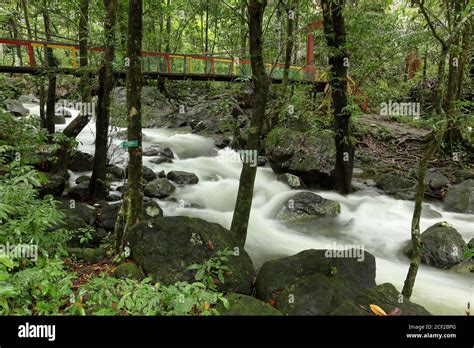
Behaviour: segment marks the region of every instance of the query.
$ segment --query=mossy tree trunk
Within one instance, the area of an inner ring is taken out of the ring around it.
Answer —
[[[126,85],[127,91],[128,131],[127,137],[129,145],[128,150],[129,159],[128,168],[128,183],[126,201],[126,213],[124,230],[121,239],[121,248],[125,247],[128,231],[139,222],[142,216],[143,193],[142,184],[143,169],[142,164],[142,129],[141,106],[141,92],[143,81],[141,66],[142,24],[142,0],[129,0],[129,13],[128,34],[127,57],[130,63],[128,68]],[[135,141],[137,146],[131,146]]]
[[[99,81],[98,98],[98,103],[96,113],[96,128],[95,151],[92,175],[89,184],[89,200],[96,201],[105,198],[107,193],[106,176],[107,156],[111,98],[110,95],[114,84],[113,69],[113,62],[115,54],[115,29],[117,9],[117,0],[104,0],[106,15],[104,28],[105,30],[105,46],[104,59],[98,74]]]
[[[263,58],[262,27],[263,17],[264,11],[267,4],[266,0],[250,0],[248,3],[249,27],[250,54],[251,58],[252,78],[255,92],[253,103],[253,108],[250,126],[247,146],[247,150],[254,151],[258,154],[260,147],[260,140],[264,119],[270,81],[265,69]],[[231,227],[231,231],[238,240],[242,248],[245,244],[247,231],[253,196],[254,184],[257,168],[248,161],[244,161],[240,178],[238,192]]]
[[[93,109],[90,107],[84,107],[89,104],[90,104],[92,100],[91,96],[90,75],[88,71],[86,70],[88,66],[88,24],[89,0],[81,0],[80,8],[79,29],[79,58],[81,71],[81,79],[79,83],[79,91],[81,95],[81,100],[83,104],[82,111],[91,110]],[[81,113],[68,124],[63,131],[63,134],[68,138],[75,138],[83,129],[88,123],[91,117],[92,116],[85,113]],[[69,162],[70,153],[71,149],[69,141],[65,141],[61,145],[57,152],[57,162],[55,166],[55,172],[61,172],[67,170]]]
[[[336,162],[334,174],[334,188],[342,194],[347,194],[352,192],[352,187],[351,182],[352,178],[354,154],[355,151],[351,139],[350,121],[351,113],[348,109],[347,82],[347,76],[348,58],[345,50],[346,40],[346,36],[345,23],[343,15],[344,0],[321,0],[323,12],[323,24],[326,41],[328,46],[332,51],[329,60],[331,75],[330,79],[334,112],[334,119],[333,123],[335,135],[336,157]]]
[[[444,95],[445,93],[446,61],[452,45],[456,39],[465,22],[469,20],[474,14],[474,9],[466,16],[460,20],[447,39],[442,38],[436,30],[429,15],[424,6],[424,1],[419,2],[420,9],[428,24],[433,35],[441,43],[441,51],[438,62],[438,84],[435,97],[435,111],[438,118],[437,127],[432,133],[432,142],[427,148],[419,164],[418,171],[418,178],[415,200],[415,206],[411,226],[411,236],[413,251],[412,257],[409,269],[403,286],[402,293],[405,297],[410,298],[412,294],[421,258],[421,253],[420,220],[424,195],[424,186],[427,168],[429,161],[438,149],[442,141],[447,128],[447,116],[443,106]]]
[[[50,71],[48,73],[48,86],[46,98],[45,128],[47,129],[48,133],[52,135],[55,131],[55,125],[54,121],[55,111],[56,85],[56,75]],[[48,11],[47,1],[45,0],[43,4],[44,5],[43,12],[43,17],[46,37],[47,41],[52,41],[51,34],[50,23],[50,19]],[[54,58],[53,52],[52,48],[45,48],[45,60],[46,64],[49,69],[57,67],[57,62]]]

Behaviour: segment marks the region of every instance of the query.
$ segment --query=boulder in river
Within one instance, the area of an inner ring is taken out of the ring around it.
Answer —
[[[305,188],[305,185],[303,181],[298,177],[294,175],[288,173],[284,173],[277,176],[277,180],[286,184],[291,188],[294,189],[301,189]]]
[[[279,129],[271,132],[267,137],[265,145],[268,158],[271,167],[276,174],[289,173],[297,176],[302,179],[307,186],[327,189],[331,189],[333,185],[332,173],[335,166],[335,155],[336,151],[333,137],[329,134],[325,133],[319,133],[315,134],[307,132],[305,133],[287,129]]]
[[[167,173],[167,178],[172,181],[178,184],[178,185],[197,184],[199,181],[198,177],[193,173],[182,171],[171,171]]]
[[[449,188],[445,197],[444,198],[444,206],[445,210],[452,212],[474,214],[474,179],[470,179],[462,182]]]
[[[171,149],[162,145],[158,145],[156,144],[146,148],[143,152],[143,156],[160,156],[172,159],[174,158],[174,155]]]
[[[405,192],[413,192],[414,184],[412,181],[398,174],[388,173],[378,175],[375,179],[377,186],[381,189],[386,193],[391,195],[394,194],[399,194]]]
[[[331,250],[319,250],[309,249],[292,256],[270,261],[263,264],[258,274],[256,284],[258,298],[266,302],[274,303],[275,308],[288,315],[328,315],[347,299],[354,299],[357,293],[361,290],[375,287],[375,258],[369,253],[360,249],[351,249],[343,251]]]
[[[388,314],[392,311],[399,309],[399,315],[414,315],[418,316],[423,315],[432,315],[422,306],[414,303],[398,292],[394,285],[389,283],[384,283],[373,288],[367,289],[362,289],[353,300],[346,300],[338,307],[331,312],[330,315],[375,315],[370,309],[370,304],[377,304],[384,312]]]
[[[144,194],[149,197],[156,198],[163,198],[167,197],[172,194],[175,190],[176,188],[171,182],[166,179],[162,178],[159,178],[154,180],[147,183],[144,190]]]
[[[38,98],[32,94],[31,93],[29,94],[21,95],[18,99],[19,102],[24,103],[36,104],[40,102]]]
[[[71,154],[69,162],[69,169],[72,171],[82,172],[87,171],[92,171],[93,167],[93,156],[87,153],[80,151],[76,150]]]
[[[68,190],[68,195],[70,198],[80,202],[82,202],[86,201],[88,197],[89,184],[88,180],[73,187]]]
[[[276,216],[279,220],[290,220],[305,219],[319,217],[334,217],[340,214],[340,205],[338,202],[326,199],[312,192],[298,192],[287,200]]]
[[[431,171],[426,172],[425,185],[425,194],[432,197],[436,198],[440,198],[444,196],[445,189],[449,183],[449,181],[447,177],[441,174]]]
[[[13,116],[20,117],[27,116],[29,115],[29,111],[27,108],[23,107],[23,105],[20,101],[12,99],[5,99],[3,102],[7,111],[11,113]]]
[[[179,281],[193,282],[197,270],[191,270],[187,267],[196,263],[201,264],[215,256],[217,251],[226,249],[239,251],[234,256],[229,256],[227,264],[230,270],[224,273],[225,282],[221,283],[217,278],[213,280],[220,291],[250,294],[252,289],[255,274],[251,259],[243,248],[239,248],[239,244],[228,230],[217,224],[208,222],[201,219],[181,216],[163,217],[152,220],[144,221],[134,226],[129,233],[129,241],[133,259],[149,276],[165,285],[173,284]]]
[[[467,246],[459,232],[446,222],[439,222],[425,230],[421,235],[422,248],[421,259],[422,263],[436,267],[446,269],[450,268],[462,261],[463,254],[467,250]],[[408,257],[412,257],[412,243],[409,241],[403,251]]]
[[[124,179],[125,177],[125,170],[122,168],[114,164],[108,165],[106,171],[113,176],[113,178],[117,180]]]

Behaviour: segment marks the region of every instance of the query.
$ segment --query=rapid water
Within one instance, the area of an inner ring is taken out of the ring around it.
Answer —
[[[400,251],[410,238],[410,228],[414,203],[410,201],[396,200],[368,188],[346,197],[333,192],[314,191],[323,197],[337,201],[341,204],[341,214],[333,220],[300,224],[288,224],[275,219],[275,215],[285,200],[297,192],[281,182],[276,181],[276,175],[268,167],[258,167],[246,246],[257,270],[267,260],[295,254],[303,250],[332,248],[344,245],[359,245],[376,257],[377,283],[392,282],[400,292],[409,267],[409,260]],[[167,216],[183,215],[196,217],[220,224],[226,228],[230,227],[238,186],[241,164],[236,161],[230,161],[235,153],[228,148],[220,150],[215,148],[213,140],[180,130],[160,129],[144,129],[144,148],[153,144],[162,144],[170,147],[175,154],[174,163],[153,164],[149,162],[152,157],[144,157],[144,164],[156,171],[182,170],[196,173],[200,183],[177,188],[173,195],[177,201],[163,200],[158,201]],[[463,315],[468,301],[473,303],[474,281],[472,274],[463,274],[421,265],[411,300],[424,306],[433,314],[444,314]],[[422,231],[437,222],[446,220],[457,229],[466,241],[474,237],[474,215],[444,212],[439,205],[426,204],[426,210],[438,212],[442,217],[430,218],[425,216],[421,220]],[[94,124],[92,120],[78,137],[80,150],[94,154]],[[122,140],[114,139],[115,148],[114,156],[116,163],[123,163],[127,152],[119,147]],[[26,104],[32,113],[38,114],[38,106]],[[81,173],[73,173],[72,181]],[[72,110],[74,118],[78,111]],[[56,128],[64,129],[64,125]]]

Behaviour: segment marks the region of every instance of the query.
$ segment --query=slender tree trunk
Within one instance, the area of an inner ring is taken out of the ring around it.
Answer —
[[[425,180],[428,164],[431,158],[436,152],[442,140],[446,128],[445,115],[442,104],[444,89],[443,83],[445,75],[445,63],[448,52],[448,49],[443,48],[440,57],[438,65],[438,87],[436,93],[436,113],[441,119],[442,123],[438,130],[432,132],[433,140],[426,150],[419,164],[417,178],[418,179],[415,200],[415,206],[411,226],[411,237],[413,250],[409,269],[403,286],[402,293],[405,297],[410,298],[412,294],[416,278],[417,273],[421,259],[422,246],[420,232],[420,221],[424,194]]]
[[[248,0],[250,51],[252,74],[252,78],[255,92],[251,122],[249,132],[247,148],[248,151],[254,151],[258,154],[260,147],[260,140],[264,119],[270,81],[265,69],[263,58],[262,27],[263,17],[264,11],[267,4],[266,0]],[[231,232],[237,239],[242,247],[245,245],[249,218],[252,204],[254,184],[257,168],[256,166],[244,160],[240,178],[237,198],[231,226]]]
[[[462,37],[462,49],[459,58],[459,64],[458,79],[456,85],[456,100],[460,100],[462,96],[463,83],[467,60],[469,55],[471,36],[470,38],[472,28],[471,24],[468,20],[465,25]]]
[[[245,17],[246,19],[246,7],[245,2],[241,2],[241,11],[240,9],[241,14],[241,18],[240,22],[241,28],[240,32],[241,40],[240,46],[241,50],[241,54],[242,58],[245,57],[247,49],[247,38],[248,28],[246,24]]]
[[[79,48],[80,66],[83,70],[81,74],[81,79],[79,85],[79,89],[83,106],[81,110],[85,112],[80,114],[70,122],[63,131],[64,135],[69,138],[75,138],[83,129],[88,123],[91,117],[87,112],[92,109],[91,102],[92,101],[91,94],[90,79],[89,72],[86,70],[88,66],[88,18],[89,0],[81,0],[80,7],[79,32]],[[60,172],[67,170],[69,162],[71,148],[70,147],[70,142],[64,142],[61,146],[57,153],[58,160],[55,167],[55,171]]]
[[[55,109],[56,87],[56,74],[50,71],[48,74],[48,87],[46,101],[46,112],[45,116],[46,126],[48,133],[52,135],[55,131],[55,125],[54,121]],[[47,41],[52,41],[51,37],[50,24],[50,20],[49,15],[47,11],[47,4],[46,0],[45,0],[44,4],[43,13],[44,24],[46,37]],[[57,67],[57,63],[54,57],[52,48],[45,48],[45,61],[49,69]]]
[[[142,24],[142,0],[130,0],[129,5],[128,45],[127,52],[127,56],[130,60],[130,65],[127,72],[127,98],[128,120],[128,152],[129,156],[128,173],[127,210],[124,232],[120,242],[124,248],[127,238],[128,231],[139,222],[142,217],[143,191],[142,186],[142,131],[141,108],[141,91],[143,80],[141,66]],[[137,146],[131,146],[132,142],[137,142]]]
[[[334,53],[329,59],[329,63],[331,71],[331,78],[332,96],[334,111],[334,125],[336,152],[336,162],[334,174],[334,186],[336,190],[342,194],[347,194],[352,192],[352,187],[351,182],[352,178],[354,151],[354,147],[351,141],[350,121],[351,113],[347,109],[348,102],[347,93],[347,65],[348,59],[345,50],[346,35],[343,11],[344,1],[322,0],[324,32],[328,46],[333,49]]]
[[[15,40],[19,38],[19,36],[15,20],[13,17],[10,17],[9,20],[12,32],[12,36]],[[23,66],[23,59],[21,50],[21,46],[17,45],[16,47],[16,51],[20,66]]]
[[[462,28],[463,25],[474,16],[474,8],[464,17],[457,22],[455,27],[447,39],[443,39],[436,30],[424,6],[424,2],[420,2],[419,7],[428,24],[434,36],[441,44],[441,51],[438,63],[438,84],[435,93],[435,110],[440,122],[439,128],[432,132],[433,138],[432,143],[428,147],[420,163],[418,170],[418,179],[414,213],[412,219],[411,232],[413,251],[412,258],[402,292],[405,297],[409,298],[411,297],[421,257],[420,218],[422,209],[424,186],[426,172],[429,160],[435,154],[441,143],[447,127],[447,116],[443,106],[445,86],[445,74],[446,60],[451,47]]]
[[[30,23],[27,5],[27,0],[21,0],[21,4],[23,12],[25,23],[27,29],[28,39],[31,40],[32,40],[33,34],[32,36],[32,31]]]
[[[165,49],[167,53],[168,53],[172,52],[170,50],[171,30],[171,0],[167,0],[167,4],[166,7],[167,11],[166,26],[166,47]]]
[[[111,93],[114,84],[113,69],[113,62],[115,54],[115,30],[117,7],[117,0],[104,0],[106,15],[104,28],[105,38],[105,45],[104,60],[99,70],[99,80],[98,103],[96,113],[96,128],[95,151],[92,175],[89,184],[89,200],[96,201],[105,198],[107,193],[106,175],[108,140],[108,135],[110,115]]]

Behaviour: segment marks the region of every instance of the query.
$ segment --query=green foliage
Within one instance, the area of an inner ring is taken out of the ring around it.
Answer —
[[[219,302],[227,303],[223,295],[207,288],[203,283],[197,282],[190,284],[182,281],[170,286],[164,286],[159,283],[152,284],[150,277],[139,282],[135,280],[111,278],[104,273],[90,282],[80,287],[76,301],[65,311],[70,314],[113,315],[214,315],[219,313],[212,307]]]
[[[4,282],[0,281],[0,315],[51,315],[61,313],[64,307],[68,304],[70,297],[73,293],[72,286],[72,282],[75,277],[74,273],[66,272],[63,268],[63,262],[58,259],[45,259],[41,258],[33,267],[27,268],[11,275]],[[13,269],[11,261],[8,266]]]
[[[15,162],[10,166],[11,170],[6,175],[0,178],[0,219],[2,223],[0,226],[0,243],[7,243],[16,244],[27,243],[34,244],[39,246],[39,252],[44,255],[48,255],[49,252],[61,250],[65,243],[70,237],[68,233],[61,229],[56,230],[54,234],[50,232],[51,227],[60,223],[64,215],[57,210],[57,204],[52,196],[46,196],[42,199],[38,198],[36,188],[42,184],[45,179],[42,174],[28,167],[22,166],[18,167]]]
[[[202,281],[206,282],[207,287],[211,289],[216,289],[215,279],[217,279],[220,283],[224,283],[224,275],[226,271],[230,271],[229,267],[226,266],[229,257],[233,256],[233,252],[227,248],[217,252],[215,257],[212,258],[202,264],[192,264],[187,269],[196,270],[195,278],[198,282]]]

